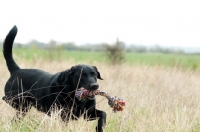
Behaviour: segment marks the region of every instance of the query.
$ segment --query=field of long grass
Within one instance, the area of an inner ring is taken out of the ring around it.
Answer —
[[[178,66],[171,67],[158,65],[152,66],[146,64],[144,65],[124,64],[113,66],[103,63],[86,61],[87,64],[91,64],[97,66],[104,80],[99,81],[100,89],[124,99],[126,102],[125,110],[121,112],[113,113],[111,108],[107,104],[107,100],[103,97],[97,95],[97,108],[103,110],[107,113],[107,125],[105,129],[106,132],[182,132],[200,132],[200,72],[189,69],[182,69]],[[71,121],[67,124],[63,123],[59,117],[59,111],[54,112],[51,117],[39,112],[33,108],[32,108],[30,112],[24,119],[19,122],[10,122],[14,116],[16,111],[4,102],[5,101],[0,100],[0,131],[5,132],[81,132],[94,132],[97,121],[86,122],[82,117],[77,121]],[[72,60],[68,60],[50,61],[39,58],[35,59],[33,63],[22,57],[14,56],[18,64],[21,68],[38,68],[53,73],[67,69],[78,63]],[[4,60],[1,60],[0,67],[0,97],[3,97],[4,93],[4,86],[9,76],[9,74]]]

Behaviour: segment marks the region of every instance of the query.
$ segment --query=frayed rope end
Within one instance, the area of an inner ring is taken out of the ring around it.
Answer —
[[[115,96],[116,97],[112,97],[108,99],[108,104],[112,109],[113,107],[113,112],[122,111],[124,110],[123,106],[125,106],[125,103],[122,99],[118,98]]]

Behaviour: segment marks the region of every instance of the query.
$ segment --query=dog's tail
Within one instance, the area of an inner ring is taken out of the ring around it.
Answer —
[[[4,43],[3,44],[3,51],[4,57],[6,61],[8,69],[9,70],[11,74],[17,70],[20,69],[19,67],[14,60],[12,54],[12,48],[14,40],[18,30],[16,26],[14,26],[9,32],[5,39]]]

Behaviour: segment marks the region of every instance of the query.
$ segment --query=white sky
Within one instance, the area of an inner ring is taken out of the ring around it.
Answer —
[[[104,42],[111,43],[115,42],[117,37],[122,41],[128,44],[136,44],[151,45],[158,44],[162,46],[183,46],[200,47],[200,0],[97,0],[30,0],[0,0],[0,39],[4,39],[6,35],[13,25],[17,25],[19,31],[15,41],[18,42],[25,43],[33,39],[36,39],[42,42],[48,42],[52,39],[57,41],[66,42],[75,42],[76,44],[95,43],[99,43]]]

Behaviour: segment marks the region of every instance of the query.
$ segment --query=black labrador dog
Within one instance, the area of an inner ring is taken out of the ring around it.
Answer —
[[[25,116],[32,106],[38,110],[47,114],[50,115],[52,110],[58,109],[62,110],[61,115],[62,120],[67,122],[70,119],[77,119],[83,115],[86,120],[93,120],[98,119],[98,124],[95,131],[102,132],[104,127],[106,123],[106,114],[104,111],[98,110],[95,108],[96,103],[95,99],[89,100],[89,99],[84,102],[79,101],[75,96],[75,91],[82,87],[88,90],[94,90],[98,89],[97,79],[102,79],[100,74],[95,66],[83,65],[76,65],[67,70],[53,74],[37,69],[22,69],[17,65],[12,56],[12,48],[14,40],[18,30],[15,25],[10,31],[6,37],[3,46],[3,52],[7,65],[8,69],[10,73],[10,77],[7,82],[5,86],[5,95],[3,99],[14,108],[18,111],[16,117],[19,118]]]

